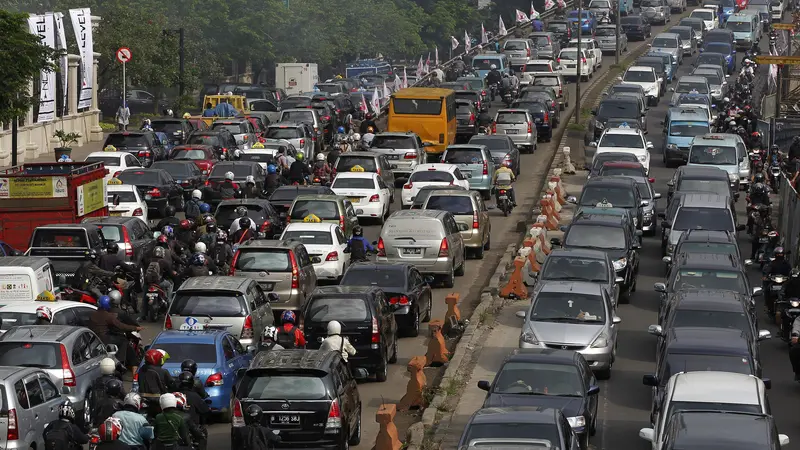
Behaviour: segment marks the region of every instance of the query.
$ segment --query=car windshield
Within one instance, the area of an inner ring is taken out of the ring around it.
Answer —
[[[512,107],[526,109],[532,112],[532,113],[536,113],[541,114],[547,111],[547,109],[544,104],[540,101],[535,101],[523,102],[515,101]],[[540,99],[543,101],[545,99]]]
[[[254,400],[280,400],[289,399],[301,401],[306,400],[320,400],[327,399],[327,390],[323,380],[314,373],[298,373],[294,372],[283,373],[282,369],[279,373],[264,372],[259,370],[252,375],[248,374],[242,379],[237,394],[238,398],[246,398]]]
[[[557,32],[564,32],[566,31],[568,26],[566,23],[560,22],[554,22],[548,24],[547,29],[548,31]]]
[[[444,158],[444,163],[453,164],[463,164],[468,165],[473,164],[483,164],[483,155],[481,149],[458,148],[456,149],[447,149]],[[522,117],[526,117],[523,113]]]
[[[226,130],[235,135],[244,133],[243,127],[238,123],[228,124],[230,123],[213,123],[211,129],[215,131]]]
[[[287,250],[279,249],[241,249],[238,253],[235,262],[235,268],[242,271],[251,271],[255,272],[259,271],[274,272],[287,272],[291,271],[292,265],[290,259],[290,254]]]
[[[111,166],[112,167],[116,167],[120,166],[121,162],[121,158],[117,156],[91,156],[86,158],[85,162],[90,163],[98,163],[98,162],[102,163],[107,167]],[[121,154],[125,156],[125,153]]]
[[[751,22],[744,22],[730,21],[730,20],[726,22],[725,28],[730,30],[734,32],[751,32]]]
[[[145,147],[149,146],[146,136],[140,135],[112,134],[108,136],[104,145],[107,146],[111,145],[118,148],[123,147]]]
[[[240,294],[231,292],[226,294],[197,292],[182,292],[178,291],[175,295],[170,307],[170,314],[182,316],[238,317],[243,317],[247,315],[244,297]]]
[[[27,367],[31,367],[47,369],[61,367],[61,355],[60,351],[61,345],[53,343],[19,342],[0,342],[0,365],[6,366]]]
[[[550,40],[547,36],[533,36],[529,38],[534,42],[534,47],[539,48],[546,47],[551,45],[551,41]]]
[[[640,113],[635,101],[625,102],[616,102],[602,101],[597,112],[597,117],[602,118],[627,118],[634,119],[638,121],[640,117]]]
[[[81,228],[72,229],[66,228],[61,229],[55,228],[51,229],[47,228],[37,228],[34,233],[31,247],[88,247],[85,230]]]
[[[402,270],[383,270],[379,267],[371,267],[362,269],[351,267],[345,273],[343,278],[339,284],[343,286],[374,286],[392,288],[402,288],[406,286],[406,279]]]
[[[667,353],[666,360],[663,371],[665,376],[658,378],[664,380],[663,384],[675,374],[681,372],[712,371],[716,371],[729,372],[743,374],[752,374],[752,370],[751,365],[748,359],[740,356],[697,354]]]
[[[706,64],[712,64],[721,67],[724,63],[724,55],[718,55],[705,53],[701,54],[697,57],[697,65]]]
[[[660,0],[642,0],[641,5],[643,7],[658,7],[662,6],[662,4]]]
[[[253,162],[262,163],[268,163],[274,161],[274,154],[265,152],[253,153],[251,151],[247,153],[242,153],[239,158],[239,161]]]
[[[628,153],[623,154],[619,154],[612,152],[607,153],[602,153],[596,154],[592,163],[593,169],[597,169],[602,168],[605,162],[639,162],[635,155]]]
[[[305,111],[283,111],[280,121],[287,122],[305,122],[313,124],[314,118],[313,112],[309,110]]]
[[[410,182],[436,182],[451,183],[455,180],[452,174],[448,172],[433,170],[426,170],[424,171],[417,171],[413,172],[410,178]]]
[[[182,131],[182,126],[181,122],[173,121],[175,122],[154,121],[150,123],[153,131],[159,132],[163,132],[169,134]]]
[[[470,143],[478,145],[483,145],[489,148],[492,153],[502,151],[504,152],[504,154],[511,150],[511,145],[506,137],[484,136],[477,136],[470,139]]]
[[[643,176],[646,174],[643,166],[639,165],[639,167],[625,167],[611,166],[605,165],[600,170],[600,175],[603,176]]]
[[[583,294],[571,292],[567,294],[558,292],[539,292],[534,299],[529,319],[534,322],[570,322],[583,323],[587,322],[596,323],[605,323],[605,314],[604,299],[598,295]]]
[[[690,17],[696,17],[701,19],[705,21],[711,21],[714,19],[714,15],[712,12],[708,11],[696,11],[698,10],[691,12]]]
[[[525,42],[523,41],[512,41],[510,40],[505,42],[504,49],[507,50],[526,50],[527,46]]]
[[[719,42],[708,42],[705,46],[704,51],[719,53],[727,56],[731,54],[731,48],[730,44]]]
[[[133,170],[125,170],[116,177],[121,180],[123,184],[127,184],[141,186],[158,186],[162,184],[161,178],[158,172],[132,169]]]
[[[317,84],[316,87],[322,92],[334,94],[338,94],[338,93],[342,92],[342,90],[341,85],[337,84]]]
[[[281,101],[281,109],[290,109],[295,108],[306,107],[311,104],[311,98],[301,97],[290,97]]]
[[[330,187],[333,189],[367,189],[372,190],[377,189],[375,185],[375,181],[371,178],[360,178],[340,177],[336,177],[332,186]]]
[[[589,5],[589,9],[596,8],[610,9],[611,7],[610,3],[606,0],[592,0]]]
[[[649,183],[639,182],[637,182],[637,188],[639,192],[640,196],[643,200],[651,200],[652,198],[650,187]]]
[[[285,232],[281,239],[284,240],[293,240],[301,242],[305,245],[332,245],[333,241],[331,233],[328,231],[295,230],[295,231],[290,230]]]
[[[710,128],[708,122],[672,121],[674,122],[670,122],[669,133],[671,136],[692,137],[703,135],[710,132]]]
[[[0,330],[6,331],[15,326],[34,325],[37,319],[37,315],[34,313],[10,312],[0,312]]]
[[[560,448],[559,444],[561,440],[559,430],[556,424],[521,422],[514,422],[513,416],[502,423],[471,424],[465,429],[466,437],[462,439],[467,442],[477,439],[481,439],[481,445],[474,448],[492,450],[507,450],[509,444],[505,444],[508,439],[517,439],[521,440],[532,439],[548,441],[553,448]],[[522,448],[529,450],[533,448],[546,448],[540,444],[528,444],[511,449]],[[499,442],[492,442],[491,439],[497,439]]]
[[[606,249],[617,249],[621,250],[627,248],[624,230],[618,227],[613,227],[586,225],[571,225],[564,244],[569,247],[582,247]]]
[[[451,212],[454,215],[473,215],[474,211],[471,198],[465,195],[455,196],[433,195],[428,198],[429,199],[424,209],[435,210],[439,210]]]
[[[722,83],[721,77],[716,73],[702,72],[704,73],[694,73],[694,75],[699,76],[705,77],[709,85],[721,85]]]
[[[616,31],[614,28],[608,27],[601,27],[596,29],[595,35],[598,36],[616,36]]]
[[[733,271],[698,270],[682,269],[676,274],[673,291],[691,289],[725,290],[727,291],[744,292],[744,282],[741,272]]]
[[[630,189],[621,187],[615,187],[604,185],[599,185],[590,183],[584,187],[581,196],[580,205],[594,207],[600,204],[607,207],[630,208],[638,207],[634,193]]]
[[[672,417],[673,414],[678,411],[714,411],[737,412],[760,414],[762,413],[761,405],[756,404],[734,403],[704,402],[674,401],[669,402],[669,407],[667,413],[666,418]],[[734,402],[740,399],[731,398]]]
[[[733,165],[738,164],[737,152],[735,147],[727,146],[693,145],[690,150],[689,160],[690,164],[726,165]]]
[[[534,86],[558,86],[560,85],[558,77],[548,76],[536,76],[532,84]]]
[[[629,16],[625,17],[620,18],[620,24],[629,25],[640,25],[642,22],[641,18],[637,17],[634,17]]]
[[[368,309],[363,299],[350,297],[324,297],[310,300],[311,305],[308,308],[308,312],[306,317],[306,321],[326,324],[332,320],[336,320],[340,322],[362,322],[367,320],[368,316]]]
[[[218,147],[222,146],[220,137],[217,135],[205,135],[191,134],[186,143],[186,144],[197,145],[207,145],[211,146]]]
[[[639,134],[627,134],[605,133],[599,143],[597,147],[606,148],[610,147],[617,148],[622,148],[645,149],[645,144],[642,138]]]
[[[584,393],[583,380],[576,367],[571,364],[553,364],[529,362],[520,362],[512,361],[503,365],[497,374],[491,392],[501,394],[535,395],[554,396],[582,397]]]
[[[542,64],[536,63],[538,64],[530,64],[526,66],[526,72],[552,72],[551,64],[547,63],[540,63]]]
[[[569,61],[573,61],[577,59],[578,52],[574,49],[571,49],[567,50],[562,50],[562,51],[559,56],[560,59]]]
[[[153,348],[157,348],[166,352],[171,355],[180,355],[181,358],[194,360],[197,363],[217,363],[217,354],[215,346],[211,343],[205,344],[167,342],[158,341],[153,344]]]
[[[472,67],[478,70],[490,70],[492,65],[496,66],[497,68],[501,67],[498,59],[486,58],[474,58],[472,62]]]
[[[350,171],[357,172],[377,172],[376,158],[372,156],[349,156],[343,155],[337,160],[335,168],[337,172],[346,172]]]
[[[296,200],[292,208],[291,215],[291,219],[296,220],[301,220],[312,214],[323,220],[338,220],[340,215],[338,206],[336,201],[320,200]]]
[[[190,177],[196,172],[196,167],[193,163],[189,162],[157,161],[150,167],[154,169],[162,169],[171,174],[174,178],[183,177]]]
[[[655,82],[656,80],[655,74],[653,71],[639,70],[628,70],[624,76],[623,81],[628,82]]]
[[[682,40],[687,41],[683,43],[687,45],[690,43],[690,42],[692,38],[693,32],[691,29],[683,29],[677,30],[673,29],[671,31],[680,36]]]
[[[742,330],[750,330],[752,326],[745,312],[711,311],[684,309],[679,308],[674,313],[673,319],[670,326],[675,328],[680,327],[724,328]]]
[[[696,82],[686,81],[679,81],[677,86],[675,90],[676,93],[691,93],[708,94],[709,90],[707,84],[707,83]]]
[[[733,232],[735,229],[730,211],[724,208],[680,207],[672,227],[673,230],[677,230],[684,231],[692,229],[699,229],[725,231]]]
[[[468,116],[473,113],[473,108],[471,104],[472,103],[462,102],[458,102],[456,105],[456,115],[463,116]]]
[[[678,191],[695,192],[707,192],[725,196],[730,196],[730,189],[727,181],[715,180],[682,179],[677,189]]]
[[[244,178],[248,175],[253,175],[252,170],[253,166],[249,164],[237,164],[225,164],[224,165],[218,164],[214,166],[214,168],[209,176],[212,179],[223,179],[226,172],[233,172],[236,179]]]
[[[584,280],[594,282],[608,282],[608,270],[605,261],[594,259],[587,259],[578,257],[560,256],[554,256],[550,255],[547,259],[540,278],[548,280]]]
[[[205,150],[195,149],[177,149],[171,154],[171,159],[199,160],[203,160],[208,159]]]
[[[396,149],[415,149],[415,138],[411,136],[377,135],[372,139],[371,147],[375,148]]]
[[[270,127],[267,131],[265,137],[271,139],[296,139],[302,137],[302,133],[300,127]]]
[[[657,38],[653,40],[652,47],[655,48],[677,48],[678,44],[676,39],[670,38]]]
[[[109,204],[113,204],[116,198],[122,203],[129,203],[138,201],[133,191],[128,191],[117,190],[113,191],[107,191],[107,197]],[[108,239],[108,238],[104,233],[104,237]]]
[[[676,253],[706,253],[738,256],[738,246],[732,244],[701,242],[683,242],[676,251]]]

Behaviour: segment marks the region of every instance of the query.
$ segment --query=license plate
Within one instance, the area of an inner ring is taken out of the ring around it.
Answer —
[[[399,159],[399,155],[386,155],[386,158],[389,160],[397,160]]]
[[[122,214],[122,212],[110,212],[110,216],[121,216]]]
[[[574,64],[566,64],[566,68],[576,68],[576,65]]]
[[[500,195],[499,198],[501,200],[507,200],[508,198],[508,196],[506,195]]]
[[[767,238],[759,238],[759,243],[767,243],[769,239]]]
[[[505,134],[518,134],[518,130],[514,129],[507,129],[506,131],[505,129]]]
[[[402,251],[404,255],[420,255],[422,249],[420,248],[403,248]]]
[[[348,199],[352,202],[350,203],[359,203],[360,201],[360,197],[351,197]]]
[[[286,415],[280,414],[282,415],[270,415],[270,423],[274,425],[300,425],[300,415]]]

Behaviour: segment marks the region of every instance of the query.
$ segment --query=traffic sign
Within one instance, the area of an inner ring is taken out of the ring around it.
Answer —
[[[117,60],[122,63],[126,63],[130,61],[132,57],[131,50],[126,47],[122,47],[117,50],[116,55]]]
[[[755,61],[760,64],[775,64],[796,65],[800,65],[800,56],[793,56],[763,55],[755,56]]]
[[[772,25],[773,29],[780,30],[792,30],[795,28],[795,24],[789,23],[777,23]]]

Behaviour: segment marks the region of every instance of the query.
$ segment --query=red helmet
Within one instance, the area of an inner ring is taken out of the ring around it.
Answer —
[[[744,108],[745,111],[749,111],[751,108],[751,106],[750,105],[746,105]]]
[[[161,351],[157,349],[149,349],[145,354],[145,362],[151,365],[162,365],[163,355]]]
[[[512,166],[512,161],[510,160],[504,160],[502,163],[503,166],[507,168],[511,168]]]
[[[185,230],[186,230],[190,229],[192,225],[190,221],[187,219],[185,219],[180,222],[180,227]]]
[[[175,396],[176,400],[176,408],[180,410],[182,410],[186,409],[188,405],[186,395],[180,392],[174,392],[173,395]]]
[[[169,244],[169,240],[168,240],[167,236],[162,234],[157,239],[157,243],[165,246]]]
[[[118,439],[122,431],[122,426],[121,421],[117,418],[109,417],[101,424],[98,431],[102,441],[108,442],[109,441],[113,441]]]

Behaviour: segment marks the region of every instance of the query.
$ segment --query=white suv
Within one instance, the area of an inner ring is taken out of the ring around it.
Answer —
[[[615,128],[610,128],[604,131],[598,142],[593,142],[589,145],[596,148],[596,154],[608,152],[617,152],[630,153],[636,156],[639,161],[644,167],[647,174],[649,174],[650,160],[651,160],[650,151],[653,147],[653,143],[646,141],[642,131],[625,125]]]

